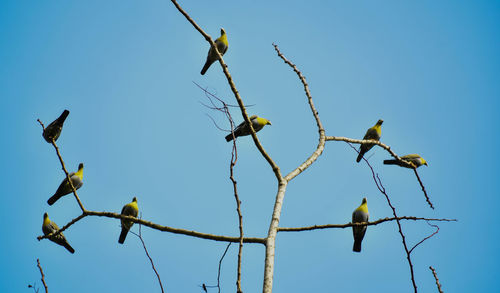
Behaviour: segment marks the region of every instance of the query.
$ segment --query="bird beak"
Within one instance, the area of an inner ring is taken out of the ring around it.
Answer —
[[[269,120],[267,124],[272,125],[270,121]]]

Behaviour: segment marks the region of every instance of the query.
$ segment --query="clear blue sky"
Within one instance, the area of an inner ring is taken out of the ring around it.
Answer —
[[[46,203],[64,177],[53,148],[43,140],[37,118],[49,123],[65,109],[71,110],[58,143],[70,171],[85,162],[84,185],[78,192],[87,209],[117,212],[136,195],[144,218],[160,224],[215,234],[238,235],[238,225],[228,168],[231,146],[206,115],[210,114],[223,127],[229,127],[222,116],[203,107],[204,95],[192,82],[199,83],[230,103],[236,103],[217,63],[203,77],[199,73],[210,47],[169,1],[13,1],[0,3],[0,105],[3,139],[0,187],[3,203],[0,208],[2,223],[0,292],[28,292],[27,283],[40,283],[35,258],[40,258],[51,292],[159,292],[157,282],[138,239],[130,234],[124,246],[118,245],[119,221],[105,218],[86,218],[64,233],[77,252],[73,255],[49,241],[37,241],[45,211],[61,226],[80,213],[74,199],[66,197],[50,207]],[[458,218],[459,223],[441,224],[441,232],[412,253],[419,292],[436,292],[429,265],[436,267],[445,292],[491,292],[497,288],[499,231],[495,226],[499,175],[493,147],[498,145],[500,77],[500,6],[498,1],[421,1],[405,4],[401,1],[255,1],[183,1],[179,2],[208,33],[217,38],[220,26],[226,28],[230,45],[225,60],[246,104],[256,104],[248,111],[270,119],[273,124],[259,132],[259,139],[286,175],[314,150],[318,135],[298,78],[276,55],[271,44],[276,41],[283,53],[299,66],[307,78],[316,105],[328,135],[358,138],[381,117],[384,121],[381,138],[399,154],[420,153],[430,164],[419,171],[436,209],[430,211],[411,171],[381,163],[389,154],[377,148],[368,154],[401,215]],[[412,292],[409,271],[395,222],[368,228],[361,254],[353,254],[351,229],[279,234],[277,242],[274,292],[399,292]],[[366,164],[355,164],[356,153],[343,142],[329,142],[318,162],[289,184],[284,203],[281,226],[295,226],[349,222],[353,211],[366,196],[372,220],[392,215],[374,184]],[[143,234],[167,292],[202,292],[198,285],[216,283],[218,261],[226,244],[144,229]],[[266,236],[277,186],[271,170],[249,137],[238,139],[239,157],[236,171],[244,218],[245,236]],[[244,245],[243,291],[259,292],[262,286],[264,246]],[[223,292],[235,291],[237,245],[233,245],[224,260],[221,279]],[[403,223],[410,245],[433,231],[426,223]],[[237,108],[232,112],[237,123],[243,120]]]

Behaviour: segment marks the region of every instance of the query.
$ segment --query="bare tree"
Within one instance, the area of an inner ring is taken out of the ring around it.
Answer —
[[[56,235],[68,229],[77,222],[89,216],[102,217],[127,220],[156,230],[210,240],[229,243],[219,263],[218,282],[217,286],[220,292],[219,282],[221,263],[231,243],[238,243],[238,250],[236,292],[243,292],[241,269],[244,243],[265,245],[263,288],[263,293],[271,293],[273,288],[276,247],[276,238],[279,232],[300,232],[321,229],[341,229],[357,226],[373,226],[392,221],[396,221],[409,267],[413,291],[417,293],[417,282],[415,278],[411,254],[415,248],[434,235],[439,232],[439,227],[432,223],[444,221],[456,221],[452,219],[430,218],[398,215],[397,210],[391,201],[381,179],[367,159],[363,159],[371,171],[374,183],[392,211],[392,217],[379,219],[371,222],[336,224],[324,224],[305,227],[280,227],[280,218],[289,181],[290,182],[317,161],[322,154],[326,146],[326,142],[345,142],[357,152],[356,148],[351,144],[372,144],[386,151],[402,165],[413,170],[422,190],[426,201],[430,208],[434,208],[422,181],[417,172],[417,166],[402,159],[387,145],[377,140],[363,140],[333,136],[327,136],[314,102],[305,77],[295,64],[285,57],[276,44],[273,44],[274,49],[281,60],[296,73],[303,87],[308,104],[318,132],[318,142],[315,148],[297,167],[287,174],[283,174],[279,166],[266,151],[259,139],[249,117],[246,107],[226,64],[213,40],[189,15],[175,0],[170,1],[186,19],[206,40],[217,54],[217,58],[245,123],[249,125],[253,141],[261,156],[266,160],[276,179],[277,187],[273,210],[266,237],[261,238],[244,236],[243,215],[234,170],[238,157],[236,145],[234,138],[229,166],[230,180],[232,184],[238,218],[239,236],[218,235],[161,225],[142,219],[110,212],[103,212],[87,210],[81,201],[67,171],[59,149],[54,140],[51,141],[67,179],[70,182],[74,197],[82,213],[66,224],[58,231],[48,235],[38,237],[38,240],[47,239]],[[412,246],[409,245],[403,230],[403,221],[424,221],[437,230]],[[232,132],[234,137],[234,123],[229,111],[228,104],[208,91],[204,90],[211,103],[209,108],[222,112],[230,123]],[[138,236],[149,259],[163,293],[163,284],[143,241],[140,227]],[[202,288],[206,291],[207,286],[203,283]],[[38,120],[44,130],[44,124]],[[436,274],[433,270],[439,288]]]

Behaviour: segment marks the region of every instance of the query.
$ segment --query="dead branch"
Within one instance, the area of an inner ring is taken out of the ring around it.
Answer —
[[[429,266],[430,271],[431,270],[436,281],[437,288],[439,293],[443,293],[440,282],[439,281],[437,274],[435,270],[432,266]]]
[[[39,259],[37,259],[37,266],[39,269],[41,276],[41,280],[45,290],[45,293],[48,293],[48,287],[45,281],[45,275],[44,275],[42,267],[41,267]],[[35,291],[38,292],[38,290]]]
[[[446,221],[444,222],[458,221],[455,219],[448,219],[428,218],[416,217],[405,216],[397,218],[394,217],[390,218],[386,217],[372,222],[366,222],[352,223],[350,222],[346,224],[333,224],[317,225],[305,227],[281,227],[277,230],[280,232],[292,232],[309,231],[321,229],[342,228],[346,228],[356,226],[372,226],[377,225],[381,223],[398,220],[409,220],[418,221],[422,220],[427,221]]]
[[[204,32],[201,28],[182,8],[175,0],[170,0],[179,11],[193,26],[205,39],[215,51],[219,62],[230,87],[236,99],[241,111],[244,121],[250,125],[251,133],[254,143],[262,155],[266,160],[271,167],[278,181],[282,179],[281,171],[275,162],[271,158],[267,153],[260,142],[258,138],[251,122],[248,115],[244,104],[232,78],[223,59],[214,42],[210,36]]]
[[[379,190],[384,196],[387,202],[393,213],[394,218],[396,218],[396,222],[398,226],[398,230],[400,235],[402,239],[402,243],[407,256],[408,263],[410,268],[411,279],[414,290],[415,293],[417,293],[417,286],[415,280],[413,266],[411,259],[411,255],[406,242],[406,238],[402,230],[402,226],[396,212],[395,208],[392,204],[388,195],[383,185],[379,176],[375,173],[373,168],[367,159],[363,157],[363,159],[367,164],[372,172],[372,176],[376,186]],[[359,151],[348,142],[349,146],[357,152]]]
[[[161,290],[162,293],[164,293],[163,285],[162,284],[159,273],[158,273],[154,264],[153,260],[149,254],[144,241],[142,237],[142,233],[141,229],[142,225],[140,223],[139,226],[139,232],[138,234],[132,231],[129,232],[138,237],[142,244],[147,257],[149,257],[148,258],[157,277]],[[142,214],[141,217],[142,219]]]
[[[379,141],[375,140],[361,140],[342,137],[327,136],[326,139],[328,141],[343,141],[349,144],[371,144],[376,145],[386,150],[390,155],[404,166],[414,170],[416,176],[419,183],[421,187],[427,202],[432,209],[435,209],[429,198],[426,191],[424,186],[418,174],[416,166],[410,162],[404,160],[395,153],[390,147]]]
[[[136,218],[132,216],[127,216],[115,213],[109,212],[102,212],[92,211],[86,210],[85,212],[71,221],[56,232],[49,234],[37,237],[38,240],[40,240],[55,236],[64,231],[77,222],[86,217],[91,216],[104,217],[118,219],[122,219],[126,220],[149,227],[156,230],[178,234],[190,236],[198,238],[207,239],[217,241],[228,242],[232,242],[239,243],[241,237],[233,237],[211,234],[203,233],[191,230],[180,229],[167,226],[163,226],[152,222],[141,219]],[[254,243],[265,244],[266,241],[265,238],[247,237],[243,238],[243,243]]]
[[[75,198],[82,212],[86,211],[78,196],[75,188],[72,181],[66,168],[63,160],[58,147],[55,142],[53,138],[51,142],[51,143],[55,149],[60,162],[63,170],[69,183],[71,187]],[[37,119],[37,120],[44,131],[45,129],[44,125],[40,119]]]

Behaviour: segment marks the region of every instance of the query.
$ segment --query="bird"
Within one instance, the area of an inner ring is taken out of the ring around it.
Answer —
[[[221,55],[221,56],[225,54],[228,48],[228,42],[226,33],[224,29],[225,28],[221,28],[221,36],[215,40],[215,43],[217,47],[217,49]],[[208,69],[217,59],[217,54],[213,47],[210,47],[207,58],[206,62],[203,67],[201,71],[201,75],[204,75]]]
[[[369,216],[367,205],[367,199],[363,197],[362,204],[356,209],[355,209],[352,215],[352,223],[368,222]],[[355,252],[361,252],[361,244],[365,234],[367,226],[352,226],[354,239],[353,250]]]
[[[42,230],[44,234],[45,235],[49,235],[47,234],[58,232],[59,228],[55,222],[54,222],[49,219],[48,213],[44,213],[43,217],[43,221]],[[75,251],[70,245],[66,239],[62,232],[58,234],[59,235],[49,237],[49,240],[66,248],[69,252],[73,254]]]
[[[380,119],[374,126],[368,129],[363,139],[364,140],[379,140],[381,136],[381,126],[384,120]],[[366,143],[368,144],[361,144],[359,154],[356,160],[359,163],[363,157],[365,153],[369,151],[374,145],[375,144],[370,143]]]
[[[62,114],[55,120],[46,127],[43,132],[43,136],[45,140],[49,143],[52,143],[52,139],[55,142],[58,138],[60,135],[65,121],[70,112],[68,110],[64,110]]]
[[[253,127],[255,131],[256,132],[260,131],[265,125],[271,125],[270,121],[264,118],[259,117],[256,115],[252,115],[249,119],[252,123]],[[243,121],[242,123],[237,126],[234,130],[234,137],[245,136],[249,135],[251,134],[251,130],[249,126],[246,122],[247,121]],[[233,133],[229,133],[225,138],[227,142],[231,141],[233,138]]]
[[[48,199],[47,203],[52,206],[59,198],[72,192],[73,191],[66,177],[61,183],[58,188],[54,195]],[[74,187],[75,187],[75,190],[79,189],[83,184],[83,167],[84,167],[83,163],[80,163],[77,172],[73,172],[69,174],[69,178],[70,177]]]
[[[122,208],[121,215],[131,216],[136,217],[138,216],[138,208],[137,201],[136,197],[133,197],[132,202],[127,204]],[[129,220],[127,220],[121,219],[121,227],[122,227],[118,242],[118,243],[123,244],[129,231],[133,224],[133,222]]]
[[[427,161],[417,154],[410,154],[401,157],[402,160],[411,163],[417,168],[423,165],[429,166],[428,165]],[[391,159],[389,160],[384,160],[383,163],[389,165],[397,165],[402,167],[411,168],[411,167],[395,159]]]

